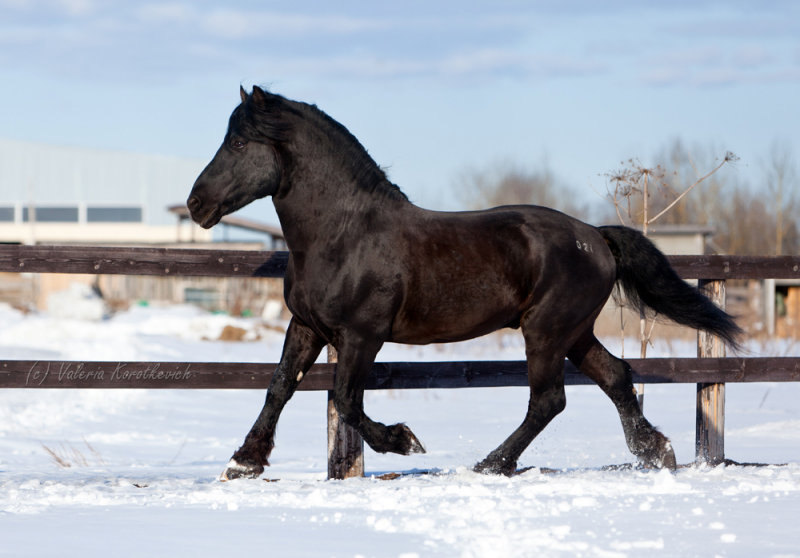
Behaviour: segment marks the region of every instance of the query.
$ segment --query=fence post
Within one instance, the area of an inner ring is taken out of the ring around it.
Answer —
[[[334,404],[334,391],[328,391],[327,415],[328,437],[328,479],[342,480],[347,478],[364,476],[363,440],[356,430],[343,422],[340,418]],[[334,363],[339,360],[334,346],[328,345],[328,363]]]
[[[725,383],[697,383],[696,413],[696,463],[714,466],[724,463]],[[725,346],[721,339],[701,330],[698,334],[698,358],[722,357],[726,355]],[[724,310],[726,303],[726,287],[724,279],[714,281],[699,281],[699,287],[704,288],[713,302]]]

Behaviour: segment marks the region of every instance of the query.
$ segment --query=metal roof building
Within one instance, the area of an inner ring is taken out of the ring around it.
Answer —
[[[190,223],[176,224],[176,218],[167,209],[185,200],[195,179],[207,161],[180,158],[49,145],[0,139],[0,242],[45,243],[85,242],[90,243],[169,243],[190,240],[211,240],[211,234]]]

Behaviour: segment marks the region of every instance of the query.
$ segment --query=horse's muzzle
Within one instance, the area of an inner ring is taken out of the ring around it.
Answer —
[[[204,228],[209,229],[218,223],[222,217],[222,213],[219,207],[214,207],[210,210],[203,211],[203,202],[195,195],[191,195],[187,201],[187,207],[189,210],[192,220]]]

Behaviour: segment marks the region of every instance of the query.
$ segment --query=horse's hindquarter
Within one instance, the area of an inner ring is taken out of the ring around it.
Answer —
[[[581,297],[592,309],[606,299],[613,283],[613,259],[596,229],[557,212],[532,206],[524,206],[465,213],[445,213],[425,212],[422,220],[406,230],[403,241],[406,247],[403,285],[404,295],[392,327],[392,341],[409,343],[423,343],[460,340],[482,335],[503,327],[518,327],[521,315],[546,297],[568,300],[576,284],[588,283],[588,291],[598,291]]]

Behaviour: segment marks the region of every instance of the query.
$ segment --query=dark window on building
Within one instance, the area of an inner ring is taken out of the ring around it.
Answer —
[[[222,295],[215,289],[211,288],[188,287],[184,289],[184,302],[188,304],[192,304],[211,311],[218,310],[220,309]]]
[[[35,207],[35,222],[78,222],[78,207],[58,207],[52,206],[50,207]],[[30,222],[29,208],[24,206],[23,211],[23,221]]]
[[[142,222],[142,207],[87,207],[87,222],[105,222],[128,223],[133,223]]]
[[[13,222],[15,214],[15,208],[8,206],[0,206],[0,222]]]

